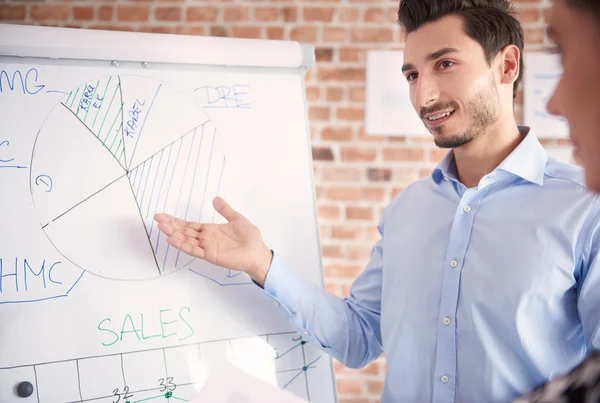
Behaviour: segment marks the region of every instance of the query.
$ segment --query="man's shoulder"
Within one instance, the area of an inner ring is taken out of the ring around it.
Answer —
[[[545,183],[550,183],[557,182],[568,185],[571,184],[576,187],[586,189],[585,176],[584,170],[580,166],[564,163],[549,157],[544,171]]]

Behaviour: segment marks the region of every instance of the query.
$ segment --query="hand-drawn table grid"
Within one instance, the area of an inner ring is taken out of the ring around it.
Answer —
[[[278,385],[305,399],[310,400],[308,370],[315,368],[321,356],[317,350],[307,349],[306,342],[296,332],[259,335],[255,337],[219,340],[131,352],[88,357],[5,368],[0,368],[0,402],[72,403],[79,402],[112,403],[171,402],[188,401],[203,384],[211,369],[224,360],[249,349],[256,348],[261,341],[268,343],[274,350],[275,368]],[[30,381],[34,388],[34,393],[28,398],[19,398],[16,394],[16,385],[23,381]]]

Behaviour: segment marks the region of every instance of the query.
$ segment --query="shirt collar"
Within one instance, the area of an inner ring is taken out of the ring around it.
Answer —
[[[454,154],[451,149],[443,158],[432,172],[432,178],[437,185],[445,178],[449,178],[457,180],[456,163],[455,165]]]
[[[532,183],[543,185],[544,172],[547,161],[547,154],[537,138],[533,133],[530,133],[530,128],[526,126],[519,126],[519,131],[524,138],[521,142],[512,152],[495,170],[503,171],[512,174]],[[432,178],[437,185],[446,177],[456,180],[457,178],[456,166],[452,149],[446,154],[442,160],[436,167],[432,173]]]

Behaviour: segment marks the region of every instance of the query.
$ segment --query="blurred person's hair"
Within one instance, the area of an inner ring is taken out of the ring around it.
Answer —
[[[593,13],[598,25],[600,30],[600,0],[564,0],[567,5],[578,9],[582,11],[589,12]]]

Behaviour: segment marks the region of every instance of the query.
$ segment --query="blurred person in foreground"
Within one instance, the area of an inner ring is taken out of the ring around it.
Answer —
[[[563,73],[547,106],[548,111],[553,114],[565,117],[568,121],[576,159],[584,166],[587,186],[592,191],[600,193],[600,102],[598,98],[600,94],[600,0],[554,0],[551,23],[548,28],[548,35],[556,46],[556,52],[560,55],[563,68]],[[597,345],[587,351],[588,358],[580,365],[570,372],[542,385],[523,397],[514,401],[520,403],[600,403],[600,353]],[[600,294],[600,287],[594,289],[580,290],[582,294],[587,293]],[[595,309],[600,312],[600,305],[596,305]],[[600,259],[597,255],[589,259]]]

